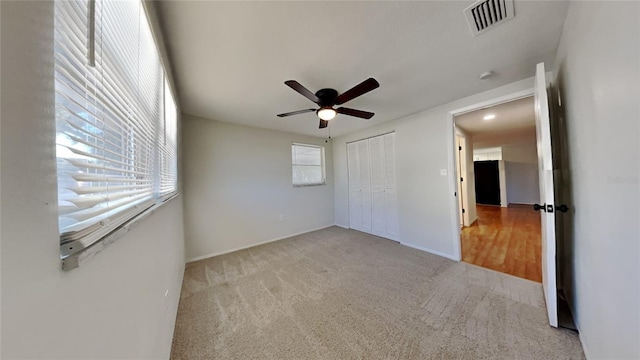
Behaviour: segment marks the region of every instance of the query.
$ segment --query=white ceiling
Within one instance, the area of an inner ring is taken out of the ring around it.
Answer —
[[[456,116],[455,121],[456,126],[460,128],[473,137],[474,148],[479,148],[535,141],[535,123],[534,100],[532,96],[521,99]],[[484,120],[485,115],[495,115],[495,118],[488,120]]]
[[[470,112],[455,117],[455,121],[456,125],[472,135],[495,132],[501,132],[531,127],[535,127],[534,99],[530,96],[525,98]],[[488,120],[483,120],[486,115],[495,115],[495,118]]]
[[[323,137],[327,135],[327,129],[319,130],[317,116],[313,113],[283,118],[275,117],[279,113],[314,107],[313,103],[284,85],[285,80],[297,80],[313,92],[326,87],[343,92],[369,77],[377,78],[381,87],[344,105],[377,113],[370,121],[341,115],[330,123],[331,135],[338,136],[383,122],[396,119],[431,107],[532,76],[537,62],[553,62],[567,10],[565,1],[515,1],[515,18],[477,37],[471,35],[462,10],[473,1],[421,2],[234,2],[162,1],[159,8],[168,49],[171,59],[183,113],[217,120]],[[495,78],[479,80],[479,74],[488,70],[495,71]]]

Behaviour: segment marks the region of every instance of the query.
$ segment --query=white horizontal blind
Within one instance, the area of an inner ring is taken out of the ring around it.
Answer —
[[[159,167],[159,144],[165,140],[165,76],[155,42],[142,3],[136,0],[130,1],[85,0],[81,1],[57,1],[55,5],[55,63],[56,143],[60,237],[62,244],[79,241],[85,248],[159,201],[162,190]],[[175,140],[167,145],[175,155]],[[172,100],[172,114],[176,113],[175,104]],[[171,135],[175,139],[175,124]]]
[[[165,77],[164,92],[165,105],[164,110],[164,117],[163,140],[160,144],[160,154],[161,159],[160,164],[161,168],[160,172],[159,195],[164,199],[173,195],[177,190],[177,176],[178,172],[177,165],[177,107],[167,79]]]
[[[319,146],[296,144],[292,144],[292,175],[293,185],[320,185],[325,183],[324,152],[324,148]]]

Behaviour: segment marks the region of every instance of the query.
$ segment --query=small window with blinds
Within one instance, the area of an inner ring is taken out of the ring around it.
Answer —
[[[109,236],[115,236],[145,213],[177,194],[177,109],[144,7],[140,0],[117,1],[97,0],[78,0],[74,1],[55,1],[55,106],[59,223],[62,259],[77,255]]]
[[[304,186],[323,185],[326,183],[325,172],[325,168],[324,147],[311,145],[299,144],[292,144],[292,181],[294,186]]]

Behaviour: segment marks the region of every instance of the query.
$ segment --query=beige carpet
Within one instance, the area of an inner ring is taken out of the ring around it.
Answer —
[[[277,242],[187,264],[172,349],[171,359],[584,359],[578,336],[570,331],[549,328],[540,284],[460,262],[456,262],[403,246],[395,242],[355,231],[332,227]]]

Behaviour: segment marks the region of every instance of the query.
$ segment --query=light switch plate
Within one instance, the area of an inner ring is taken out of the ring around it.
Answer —
[[[447,174],[447,170],[445,169],[441,169],[440,171],[440,175],[442,176],[446,176]]]

